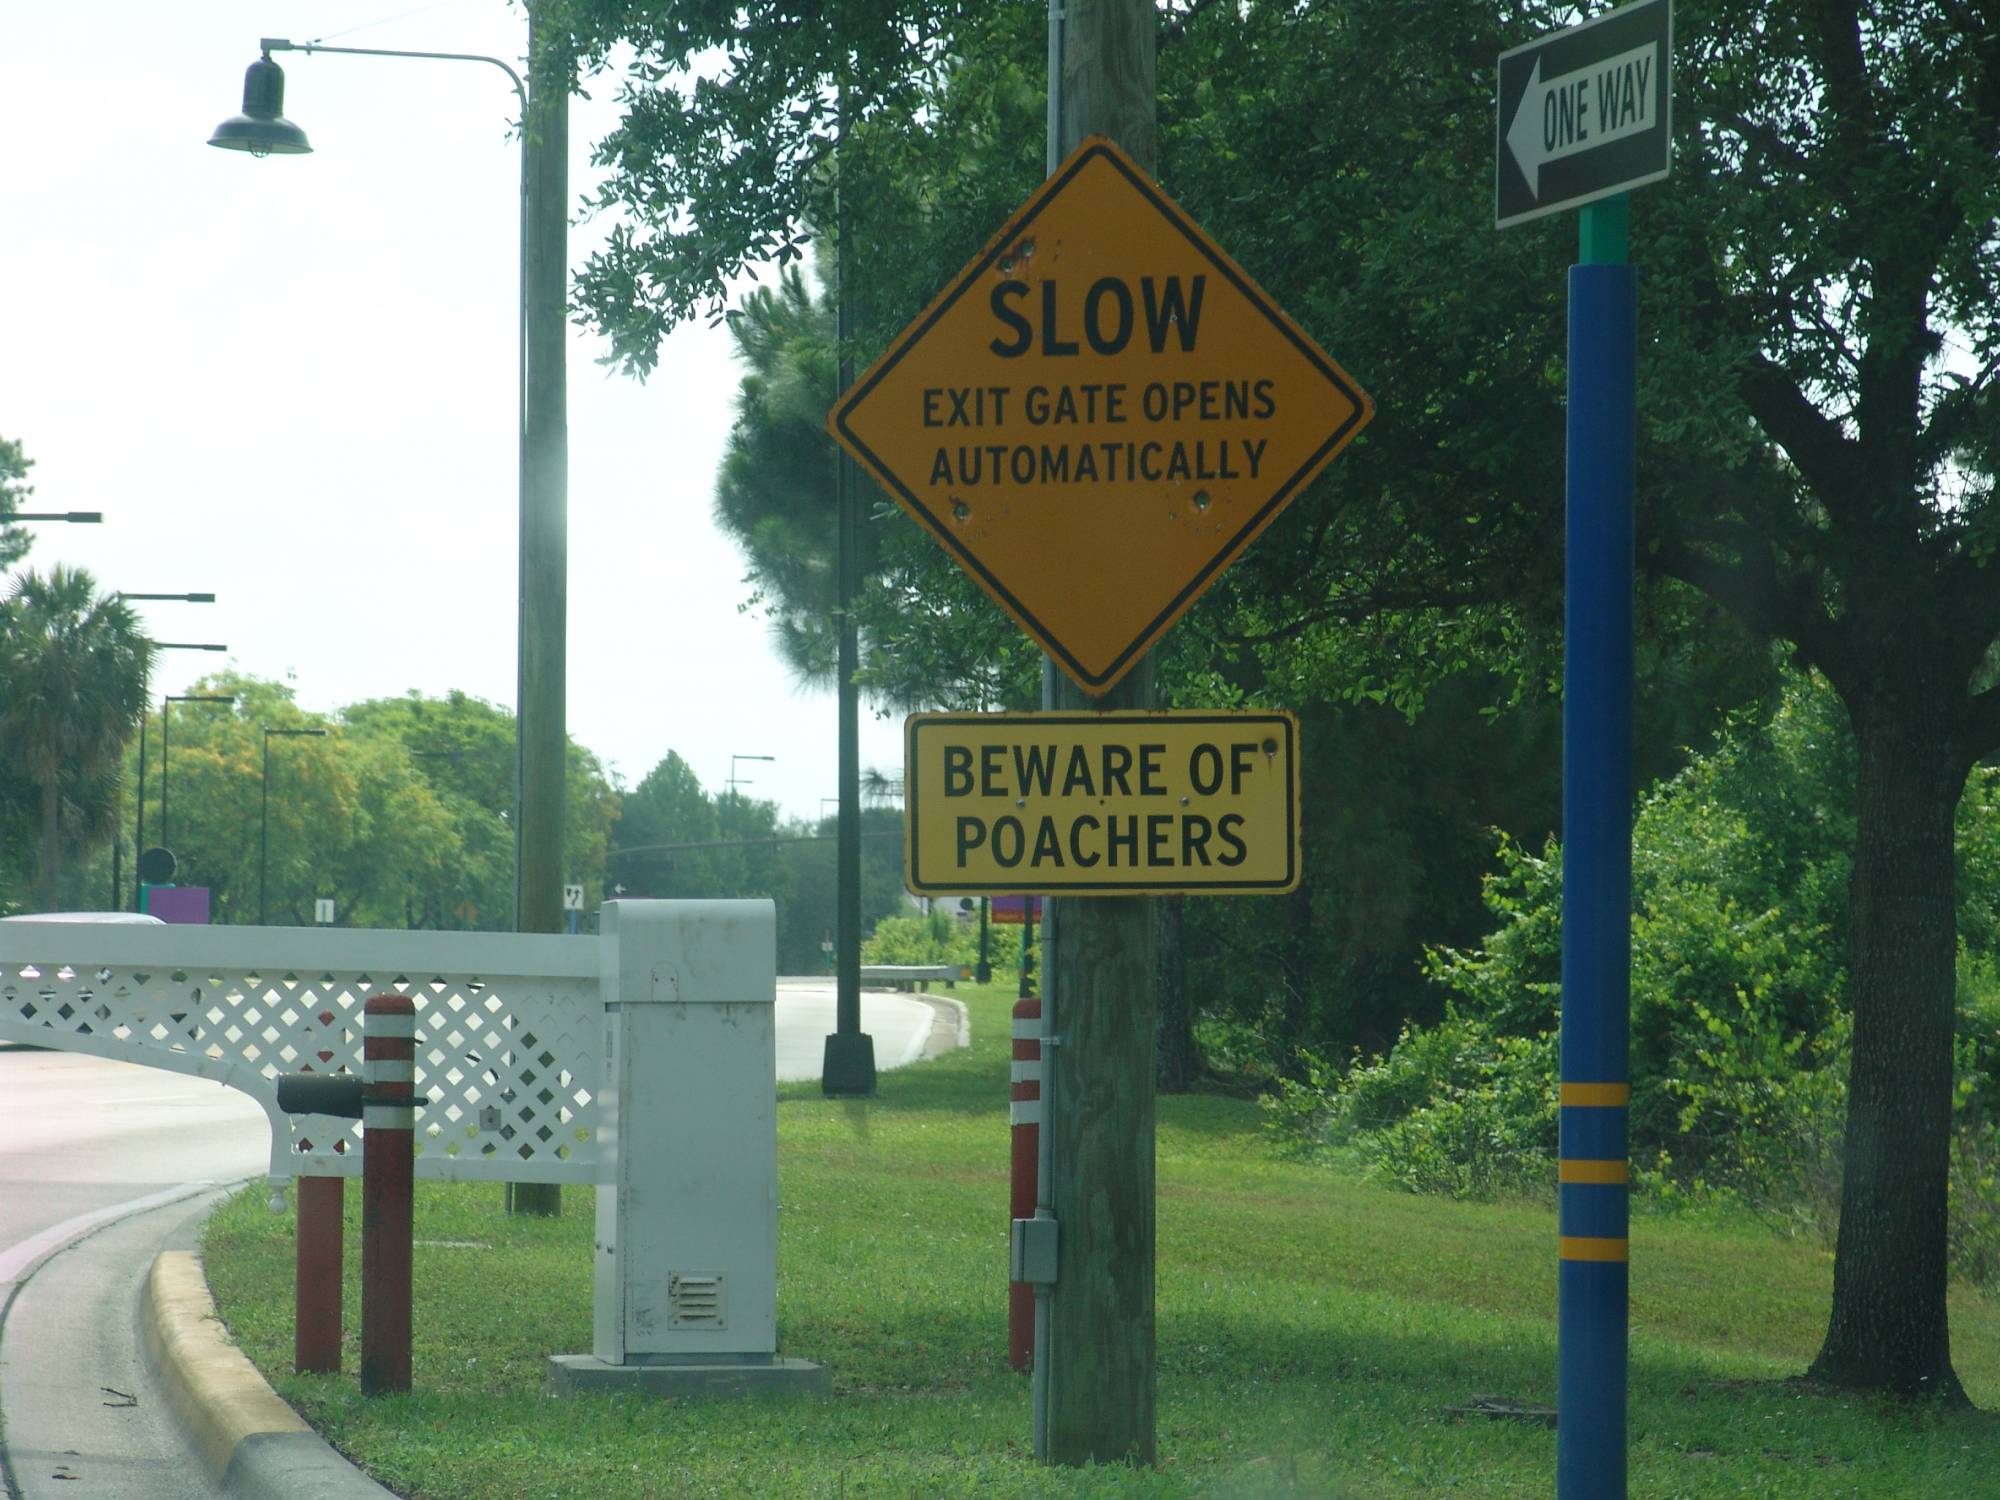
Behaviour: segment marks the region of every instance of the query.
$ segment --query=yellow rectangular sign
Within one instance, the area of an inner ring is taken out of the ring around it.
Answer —
[[[906,885],[916,894],[1277,894],[1295,890],[1300,878],[1298,726],[1295,716],[1281,712],[1141,712],[925,715],[906,720]]]

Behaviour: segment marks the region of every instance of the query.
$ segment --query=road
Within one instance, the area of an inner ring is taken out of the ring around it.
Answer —
[[[825,1035],[835,1027],[835,993],[832,979],[781,977],[778,981],[774,1021],[777,1045],[777,1080],[796,1081],[819,1078],[823,1056]],[[921,1057],[938,1013],[930,1004],[915,995],[865,992],[861,996],[861,1029],[872,1037],[878,1072],[912,1063]]]
[[[7,1101],[0,1129],[0,1379],[0,1473],[20,1500],[210,1500],[211,1491],[144,1365],[137,1334],[139,1276],[161,1248],[194,1248],[199,1221],[223,1185],[261,1174],[268,1162],[268,1127],[261,1109],[247,1097],[204,1080],[72,1054],[0,1048],[0,1099]]]
[[[162,1249],[195,1249],[202,1218],[227,1187],[266,1172],[269,1130],[261,1109],[247,1097],[203,1079],[80,1055],[0,1046],[0,1429],[0,1483],[11,1500],[213,1500],[217,1496],[167,1412],[166,1399],[146,1370],[137,1331],[139,1287],[146,1269]],[[780,980],[774,1015],[779,1080],[817,1078],[826,1034],[834,1025],[834,993],[829,980]],[[878,1068],[886,1070],[921,1058],[939,1012],[913,995],[863,994],[862,1027],[874,1037]]]

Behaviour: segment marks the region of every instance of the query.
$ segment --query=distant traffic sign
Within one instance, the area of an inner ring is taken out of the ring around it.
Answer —
[[[142,852],[138,858],[138,874],[143,883],[154,885],[165,885],[173,880],[177,867],[176,857],[164,847],[154,846]]]
[[[984,715],[916,715],[906,722],[906,883],[915,894],[990,894],[1283,893],[1299,881],[1297,722],[1290,713],[1087,712]]]
[[[1501,228],[1600,199],[1669,176],[1671,115],[1671,0],[1642,0],[1499,55],[1495,223]]]
[[[850,390],[827,419],[831,432],[1088,693],[1105,693],[1372,416],[1368,396],[1113,143],[1096,136],[1085,142]]]

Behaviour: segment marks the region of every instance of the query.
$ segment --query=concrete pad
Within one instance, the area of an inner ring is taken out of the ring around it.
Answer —
[[[764,1359],[740,1356],[732,1360],[716,1357],[661,1363],[611,1365],[588,1354],[550,1356],[548,1371],[550,1393],[564,1395],[628,1392],[661,1397],[736,1397],[766,1395],[824,1395],[828,1389],[825,1367],[807,1360],[777,1355]]]

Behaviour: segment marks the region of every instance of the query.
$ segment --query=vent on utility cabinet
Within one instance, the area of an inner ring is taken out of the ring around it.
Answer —
[[[669,1275],[668,1296],[671,1313],[671,1326],[675,1328],[727,1328],[723,1275],[699,1275],[674,1271]]]

